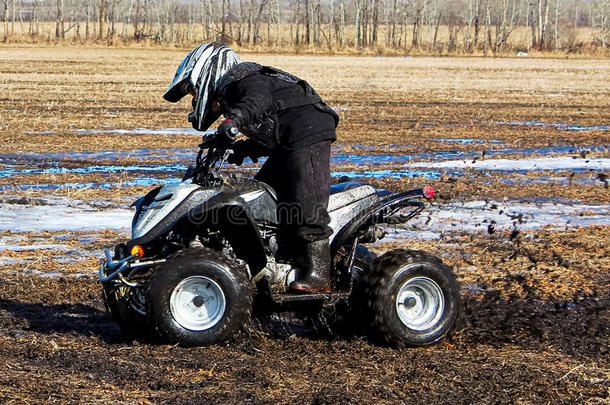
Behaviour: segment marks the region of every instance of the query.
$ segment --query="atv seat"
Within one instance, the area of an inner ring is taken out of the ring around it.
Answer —
[[[348,181],[330,186],[330,195],[336,194],[362,186],[367,185],[364,183],[352,181]]]
[[[364,183],[354,182],[344,182],[346,183],[341,183],[331,186],[328,208],[328,212],[330,213],[341,208],[375,194],[375,189],[370,185]]]

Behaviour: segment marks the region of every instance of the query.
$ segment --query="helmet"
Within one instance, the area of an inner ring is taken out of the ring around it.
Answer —
[[[193,112],[188,116],[194,128],[201,131],[205,130],[221,115],[210,110],[210,103],[215,99],[218,82],[227,70],[240,62],[238,55],[226,45],[219,43],[213,42],[207,44],[203,44],[194,49],[187,55],[178,68],[172,82],[163,97],[169,102],[177,102],[188,93],[188,83],[195,87],[196,95],[193,101]]]

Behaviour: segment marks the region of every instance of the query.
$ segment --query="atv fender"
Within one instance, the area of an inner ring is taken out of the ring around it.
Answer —
[[[227,193],[220,193],[204,202],[189,209],[186,203],[180,204],[174,211],[142,237],[130,240],[126,245],[128,251],[135,245],[143,245],[160,238],[175,228],[205,229],[207,228],[219,231],[226,237],[237,257],[247,262],[253,274],[265,267],[267,261],[261,236],[258,227],[253,219],[246,201],[237,194]]]
[[[188,221],[192,224],[198,227],[207,227],[220,231],[228,241],[237,257],[247,262],[253,274],[261,270],[266,266],[267,258],[264,249],[264,245],[258,227],[254,221],[249,208],[244,200],[240,197],[235,198],[215,203],[213,207],[206,207],[207,203],[190,211],[188,215]]]

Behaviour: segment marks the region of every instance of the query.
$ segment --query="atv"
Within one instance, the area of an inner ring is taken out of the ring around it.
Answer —
[[[396,193],[351,181],[332,185],[328,208],[333,233],[330,239],[332,263],[330,293],[296,294],[288,289],[297,276],[277,216],[277,195],[270,186],[239,173],[222,174],[222,168],[233,150],[217,146],[214,133],[207,133],[200,147],[194,167],[189,167],[182,182],[155,188],[135,202],[131,239],[106,250],[99,272],[105,305],[124,332],[131,334],[155,333],[168,342],[189,346],[208,345],[226,341],[249,325],[252,314],[288,311],[311,314],[322,313],[330,308],[343,308],[342,317],[390,345],[401,346],[425,346],[436,342],[451,333],[458,317],[460,304],[459,287],[452,270],[438,258],[424,251],[397,249],[377,257],[363,245],[383,238],[388,224],[403,224],[419,214],[425,207],[423,200],[432,198],[435,192],[431,187]]]

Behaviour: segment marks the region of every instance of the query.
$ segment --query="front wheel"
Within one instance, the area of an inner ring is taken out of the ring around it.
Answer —
[[[129,337],[143,338],[148,336],[150,331],[146,314],[145,301],[145,287],[139,287],[119,286],[108,284],[104,284],[102,291],[102,295],[106,309],[118,324],[123,334]]]
[[[425,346],[437,342],[451,332],[458,318],[460,306],[459,285],[450,268],[438,258],[425,252],[401,249],[386,253],[377,260],[375,271],[366,277],[366,289],[367,305],[372,318],[373,331],[388,343],[398,346]]]
[[[233,336],[249,322],[252,308],[252,293],[248,276],[246,270],[230,259],[213,250],[205,248],[181,251],[167,260],[152,275],[148,294],[149,318],[162,337],[171,342],[186,346],[200,346],[223,342]]]

